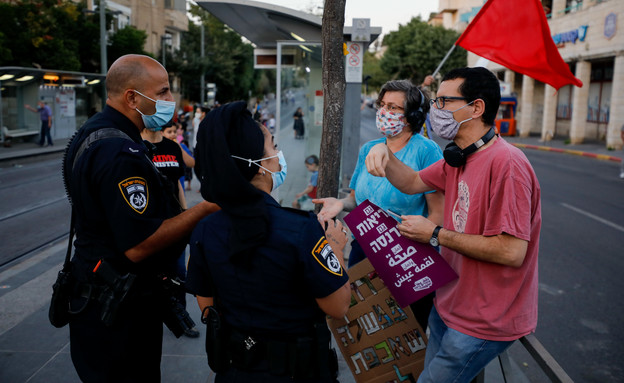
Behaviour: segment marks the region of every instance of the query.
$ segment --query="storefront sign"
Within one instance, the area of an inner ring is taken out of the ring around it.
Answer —
[[[616,31],[617,27],[617,15],[614,13],[610,13],[605,17],[604,30],[604,36],[608,39],[610,39],[615,36]]]
[[[577,40],[581,42],[584,42],[586,36],[588,25],[584,25],[574,30],[554,35],[553,38],[554,43],[559,47],[563,47],[567,41],[575,44]]]
[[[359,206],[346,216],[344,220],[359,243],[369,260],[401,307],[405,307],[458,277],[456,273],[430,244],[419,243],[402,236],[397,229],[397,222],[383,210],[366,199]]]
[[[427,344],[427,339],[425,333],[418,324],[410,308],[401,309],[368,260],[364,259],[348,270],[352,292],[352,303],[344,318],[328,318],[328,325],[334,336],[341,352],[357,383],[415,382],[424,367],[424,360]]]

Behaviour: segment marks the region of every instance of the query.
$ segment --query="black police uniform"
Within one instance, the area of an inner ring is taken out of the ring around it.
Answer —
[[[186,285],[187,289],[194,294],[205,297],[215,297],[213,289],[217,290],[216,296],[225,321],[238,335],[251,336],[256,343],[262,344],[268,341],[291,342],[310,335],[314,323],[322,323],[326,331],[325,315],[314,299],[325,297],[336,291],[348,281],[348,277],[326,240],[322,229],[315,215],[281,207],[270,195],[263,192],[270,220],[269,235],[264,244],[254,249],[250,267],[236,266],[227,260],[231,222],[226,213],[220,211],[202,220],[195,229],[191,237],[191,248]],[[274,376],[268,370],[266,357],[247,369],[241,369],[234,365],[227,371],[217,375],[217,381],[238,382],[333,382],[333,379],[293,379],[289,376]]]
[[[180,211],[162,177],[146,155],[147,149],[142,140],[138,129],[126,116],[107,105],[102,112],[92,117],[78,132],[67,149],[65,167],[70,170],[68,187],[74,210],[76,231],[75,254],[72,260],[72,272],[78,282],[71,304],[73,310],[83,310],[70,320],[71,358],[81,380],[88,382],[160,382],[160,364],[162,345],[162,323],[160,285],[156,275],[173,270],[176,256],[182,252],[184,244],[173,246],[138,263],[133,263],[124,255],[125,251],[137,245],[154,233],[164,221]],[[98,291],[106,284],[93,271],[99,260],[105,260],[119,275],[134,274],[136,278],[112,325],[106,326],[100,319],[104,307],[98,298]],[[81,143],[93,132],[103,128],[116,128],[131,138],[107,138],[95,141],[73,162]]]

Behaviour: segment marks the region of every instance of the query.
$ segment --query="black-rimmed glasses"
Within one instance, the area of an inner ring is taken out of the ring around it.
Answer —
[[[439,109],[443,109],[447,100],[466,100],[468,99],[464,97],[446,96],[441,96],[430,100],[430,104],[432,105],[435,103],[437,108]]]

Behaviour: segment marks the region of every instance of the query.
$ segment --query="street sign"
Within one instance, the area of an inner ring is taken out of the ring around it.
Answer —
[[[371,38],[370,35],[371,35],[370,20],[369,18],[353,18],[352,25],[352,32],[351,36],[352,36],[351,40],[355,42],[369,42]]]
[[[347,83],[362,83],[363,61],[364,56],[363,51],[363,44],[356,42],[348,42],[347,45],[348,54],[346,55],[345,72],[345,78]]]

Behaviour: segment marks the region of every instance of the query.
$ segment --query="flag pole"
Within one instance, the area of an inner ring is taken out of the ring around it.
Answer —
[[[432,75],[432,77],[436,77],[434,76],[438,73],[442,66],[446,61],[449,57],[451,53],[452,53],[456,46],[454,43],[441,62],[435,70]]]

